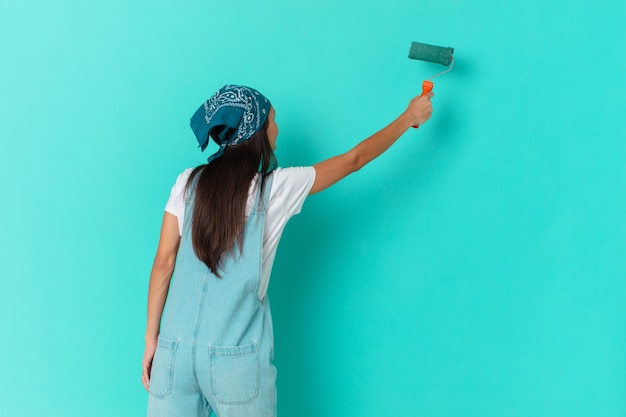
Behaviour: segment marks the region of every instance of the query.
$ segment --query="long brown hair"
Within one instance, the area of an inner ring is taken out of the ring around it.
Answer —
[[[265,179],[277,166],[276,160],[267,136],[267,120],[262,128],[247,140],[239,144],[227,148],[222,156],[213,160],[208,164],[198,166],[192,172],[187,183],[187,192],[197,175],[192,222],[192,241],[195,254],[216,276],[220,277],[219,271],[225,255],[231,253],[237,244],[242,250],[246,206],[250,184],[256,174],[260,173],[261,193],[265,186]],[[217,126],[210,135],[216,140],[220,130]]]

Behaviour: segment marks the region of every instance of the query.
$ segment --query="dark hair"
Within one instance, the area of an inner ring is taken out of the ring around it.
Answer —
[[[187,183],[187,192],[196,177],[194,204],[192,220],[192,241],[195,254],[216,276],[220,277],[219,272],[225,255],[230,254],[237,244],[242,250],[246,206],[250,184],[256,174],[260,172],[261,193],[265,186],[265,179],[276,167],[277,163],[267,136],[267,120],[261,129],[244,142],[228,147],[222,156],[207,164],[196,167],[192,172]],[[210,133],[214,140],[219,143],[216,136],[220,133],[221,127],[217,127]]]

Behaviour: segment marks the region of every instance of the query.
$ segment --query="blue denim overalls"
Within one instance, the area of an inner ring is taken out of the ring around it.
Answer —
[[[274,417],[276,413],[276,370],[273,364],[273,332],[268,298],[261,302],[258,297],[262,259],[262,251],[265,216],[273,175],[268,175],[262,197],[258,186],[253,210],[246,221],[242,253],[236,245],[235,253],[226,257],[221,278],[217,278],[195,255],[191,240],[191,219],[193,211],[193,191],[186,198],[185,221],[174,274],[170,286],[161,325],[157,348],[152,365],[148,411],[148,417],[207,417],[213,412],[219,417]]]

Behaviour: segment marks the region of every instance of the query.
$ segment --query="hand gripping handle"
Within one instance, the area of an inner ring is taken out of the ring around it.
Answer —
[[[422,86],[422,92],[421,96],[427,94],[432,91],[434,84],[433,82],[428,80],[424,80]],[[418,125],[414,125],[413,128],[417,128],[420,126]]]

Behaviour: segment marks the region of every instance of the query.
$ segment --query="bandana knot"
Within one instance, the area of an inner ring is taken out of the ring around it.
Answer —
[[[190,120],[190,125],[196,137],[202,152],[207,148],[211,131],[218,126],[224,126],[215,140],[219,147],[218,151],[208,158],[209,162],[221,156],[227,147],[243,142],[259,131],[267,119],[271,105],[268,99],[252,88],[238,85],[226,85],[217,92],[198,108]]]

